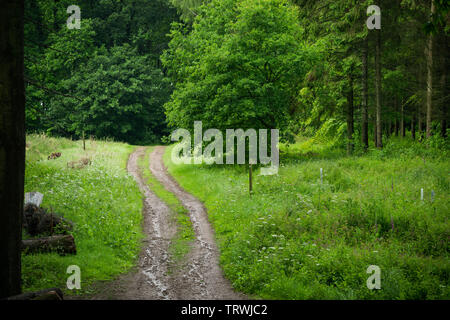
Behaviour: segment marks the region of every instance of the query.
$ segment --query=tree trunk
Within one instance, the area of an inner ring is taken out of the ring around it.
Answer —
[[[361,134],[362,144],[365,150],[369,149],[368,148],[368,38],[366,37],[363,44],[362,51],[362,110],[362,115]]]
[[[25,253],[50,252],[54,251],[63,254],[76,254],[76,247],[74,239],[72,235],[58,235],[45,238],[22,240],[22,249]]]
[[[386,133],[388,137],[391,135],[392,119],[389,119],[386,125]]]
[[[405,129],[404,112],[404,105],[402,100],[401,104],[401,108],[400,123],[400,127],[401,137],[405,137]]]
[[[2,1],[0,5],[0,56],[2,57],[0,73],[0,213],[0,299],[21,293],[21,250],[22,222],[24,195],[25,145],[25,104],[24,81],[23,46],[24,6],[24,0]]]
[[[441,68],[442,72],[441,79],[441,97],[442,95],[441,102],[441,136],[445,138],[447,135],[447,105],[448,98],[447,75],[447,70],[448,62],[447,64],[448,54],[448,49],[449,51],[447,37],[442,35],[441,48],[442,66]]]
[[[375,56],[376,78],[375,84],[376,94],[376,148],[383,148],[382,137],[382,131],[381,108],[381,30],[376,30],[376,52]]]
[[[422,118],[421,107],[419,104],[417,113],[418,117],[418,129],[419,137],[423,131],[423,123]]]
[[[353,79],[353,75],[349,74],[349,89],[347,95],[347,110],[346,114],[347,126],[347,137],[348,141],[347,146],[347,154],[350,155],[353,153],[354,147],[353,137],[354,129],[354,98]]]
[[[427,93],[426,126],[426,134],[427,138],[431,136],[432,116],[432,106],[433,84],[433,36],[431,33],[428,40],[427,55],[426,59],[427,61]],[[431,14],[434,14],[435,12],[434,0],[431,0]]]
[[[413,140],[415,140],[416,136],[415,138],[415,114],[413,114],[411,120],[411,135]]]
[[[82,134],[83,151],[84,150],[86,150],[85,143],[85,133],[83,129]]]
[[[376,117],[374,117],[373,124],[374,138],[373,136],[374,140],[374,145],[376,148],[377,144],[377,132]]]

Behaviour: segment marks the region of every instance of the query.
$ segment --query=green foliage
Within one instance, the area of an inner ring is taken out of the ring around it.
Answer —
[[[225,1],[214,1],[201,8],[189,34],[181,24],[174,24],[171,35],[172,39],[162,59],[176,87],[170,100],[165,106],[169,125],[175,127],[192,128],[194,120],[202,120],[205,127],[222,129],[233,128],[284,128],[287,121],[290,104],[294,93],[298,90],[297,85],[308,69],[309,59],[307,46],[300,40],[301,30],[298,21],[297,9],[286,1],[278,0],[249,0],[241,1],[227,0]]]
[[[53,97],[52,102],[54,110],[61,113],[65,112],[69,114],[68,119],[71,123],[67,130],[74,131],[78,136],[84,131],[89,135],[113,137],[122,141],[128,141],[138,144],[157,142],[158,134],[164,132],[164,115],[161,107],[170,91],[169,86],[160,70],[152,68],[146,56],[138,55],[135,50],[128,45],[120,47],[114,47],[109,50],[105,48],[97,51],[86,64],[81,65],[71,78],[61,84],[70,91],[77,92],[84,98],[80,101],[64,97]]]
[[[65,288],[68,275],[65,270],[71,265],[79,265],[82,275],[82,290],[76,294],[87,293],[94,281],[111,279],[119,274],[128,270],[134,265],[140,249],[142,196],[132,177],[126,171],[126,162],[133,147],[123,144],[104,141],[87,141],[87,151],[82,150],[81,141],[75,141],[59,138],[50,138],[43,135],[28,135],[27,140],[28,145],[25,184],[25,192],[38,191],[44,194],[43,207],[52,209],[75,223],[73,233],[77,249],[77,255],[60,256],[56,254],[44,254],[22,255],[23,291],[33,291],[51,287]],[[91,165],[79,170],[68,168],[67,162],[75,161],[88,156],[92,161]],[[54,160],[47,160],[47,156],[52,152],[61,152],[61,157]]]
[[[198,14],[198,7],[203,4],[201,3],[205,3],[208,1],[206,0],[169,0],[170,2],[177,10],[181,15],[181,19],[188,23],[194,22],[193,21]]]
[[[169,40],[166,36],[170,29],[170,22],[177,20],[176,11],[164,0],[147,1],[139,0],[120,2],[109,0],[95,2],[83,0],[76,4],[81,8],[81,29],[67,29],[66,24],[67,17],[66,8],[73,3],[65,0],[57,2],[46,0],[38,1],[26,1],[27,13],[25,28],[26,45],[25,50],[26,62],[27,90],[27,104],[26,108],[27,126],[29,132],[44,132],[55,135],[81,137],[83,133],[101,138],[112,137],[118,140],[141,144],[156,142],[167,132],[163,110],[163,105],[169,97],[171,89],[162,72],[159,56]]]
[[[362,157],[342,157],[342,151],[336,152],[316,140],[301,139],[287,149],[282,147],[280,175],[268,177],[255,175],[253,196],[248,196],[248,172],[239,166],[175,165],[166,157],[166,165],[183,187],[204,201],[215,230],[221,252],[221,265],[236,289],[259,297],[271,299],[446,299],[450,298],[449,281],[448,239],[450,227],[448,219],[450,182],[447,174],[448,156],[439,156],[439,149],[429,146],[423,154],[415,155],[420,144],[401,139],[389,140],[384,150],[372,150]],[[381,290],[368,290],[365,283],[369,276],[366,272],[369,265],[378,265],[381,269]],[[426,191],[424,201],[419,200],[421,187]],[[324,170],[323,184],[320,183],[320,167]],[[431,200],[431,190],[435,191],[435,199]]]

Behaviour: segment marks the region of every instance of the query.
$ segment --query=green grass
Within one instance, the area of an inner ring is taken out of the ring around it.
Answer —
[[[136,263],[142,237],[141,224],[142,196],[133,178],[127,174],[126,165],[128,157],[135,147],[126,144],[106,141],[86,141],[86,152],[82,148],[82,142],[59,138],[51,138],[44,135],[28,135],[27,142],[25,192],[38,191],[44,194],[43,207],[51,208],[73,222],[75,226],[73,233],[77,248],[77,255],[60,256],[56,254],[22,255],[23,292],[32,291],[56,286],[65,289],[68,276],[66,272],[68,265],[78,265],[81,270],[81,290],[70,291],[66,290],[65,294],[87,294],[95,281],[112,279],[119,274],[127,271]],[[67,162],[76,161],[82,158],[91,158],[92,164],[81,169],[72,169],[67,167]],[[47,156],[53,152],[61,152],[63,156],[54,160],[47,160]]]
[[[151,173],[149,167],[149,159],[150,153],[154,150],[150,146],[146,151],[145,156],[138,159],[138,164],[149,187],[157,196],[167,204],[174,214],[173,218],[174,218],[177,225],[177,231],[175,237],[171,241],[169,251],[170,249],[171,256],[175,263],[181,261],[190,250],[192,241],[194,240],[195,236],[191,221],[189,217],[188,212],[182,205],[173,193],[167,191],[164,187]]]
[[[422,144],[394,138],[387,142],[384,150],[371,150],[365,155],[346,157],[343,150],[330,148],[314,140],[300,139],[297,144],[282,148],[281,167],[277,176],[260,176],[254,170],[254,194],[250,197],[248,191],[248,170],[243,166],[174,165],[170,160],[171,147],[166,151],[165,162],[170,172],[184,188],[202,200],[208,209],[210,220],[213,224],[221,253],[221,265],[236,289],[252,295],[270,299],[450,299],[449,279],[450,267],[448,239],[450,235],[449,176],[449,152],[448,141],[435,140]],[[366,271],[371,264],[381,267],[381,290],[369,290],[365,284],[369,276]],[[324,169],[324,182],[320,184],[320,168]],[[425,200],[420,200],[420,188],[425,189]],[[436,193],[433,203],[430,198],[431,189]]]

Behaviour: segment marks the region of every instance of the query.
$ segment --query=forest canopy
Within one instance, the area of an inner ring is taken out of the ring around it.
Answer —
[[[25,48],[27,93],[26,117],[28,131],[75,137],[94,135],[99,138],[108,137],[137,144],[160,142],[172,129],[180,127],[191,128],[195,120],[202,120],[205,126],[217,128],[279,128],[284,139],[291,141],[299,134],[323,138],[351,153],[356,148],[366,149],[371,145],[381,148],[385,139],[391,135],[410,136],[414,139],[447,134],[448,112],[448,23],[449,5],[447,1],[409,0],[398,1],[304,0],[188,0],[78,1],[81,12],[81,29],[68,29],[66,23],[70,1],[39,0],[26,2]],[[370,30],[366,24],[368,7],[375,4],[381,8],[381,29]]]
[[[81,29],[67,29],[66,22],[69,16],[66,11],[73,1],[34,0],[26,1],[25,48],[27,92],[26,118],[28,131],[45,132],[52,135],[79,137],[92,135],[99,138],[107,137],[136,144],[154,143],[167,133],[163,107],[171,93],[171,86],[163,72],[159,57],[167,46],[170,24],[179,19],[176,10],[165,0],[103,1],[77,1],[81,11]]]

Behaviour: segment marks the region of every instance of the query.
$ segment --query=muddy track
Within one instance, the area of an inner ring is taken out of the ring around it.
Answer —
[[[146,300],[163,299],[167,300],[178,299],[196,300],[213,299],[240,299],[245,298],[240,294],[234,292],[229,282],[224,278],[219,263],[219,253],[215,242],[213,229],[208,221],[206,210],[201,202],[181,188],[177,183],[168,173],[163,163],[164,147],[156,147],[150,156],[149,163],[151,172],[165,187],[177,197],[189,213],[195,233],[195,239],[192,244],[190,251],[181,262],[174,264],[169,253],[170,242],[176,234],[176,225],[170,208],[150,190],[143,178],[138,165],[138,158],[145,156],[145,147],[140,147],[130,155],[127,167],[128,171],[135,179],[144,196],[143,219],[143,229],[145,237],[137,268],[135,271],[120,277],[116,280],[105,285],[93,299],[121,299]]]
[[[165,147],[159,146],[154,149],[150,156],[150,169],[152,173],[166,189],[174,194],[188,211],[190,216],[195,233],[195,241],[183,267],[178,274],[185,274],[184,280],[191,284],[179,293],[182,299],[242,299],[243,296],[234,292],[228,280],[224,278],[222,271],[219,265],[219,252],[215,240],[213,228],[209,222],[207,212],[203,204],[196,198],[184,190],[179,185],[170,175],[167,171],[163,163],[163,158]],[[193,286],[200,288],[193,296]]]

